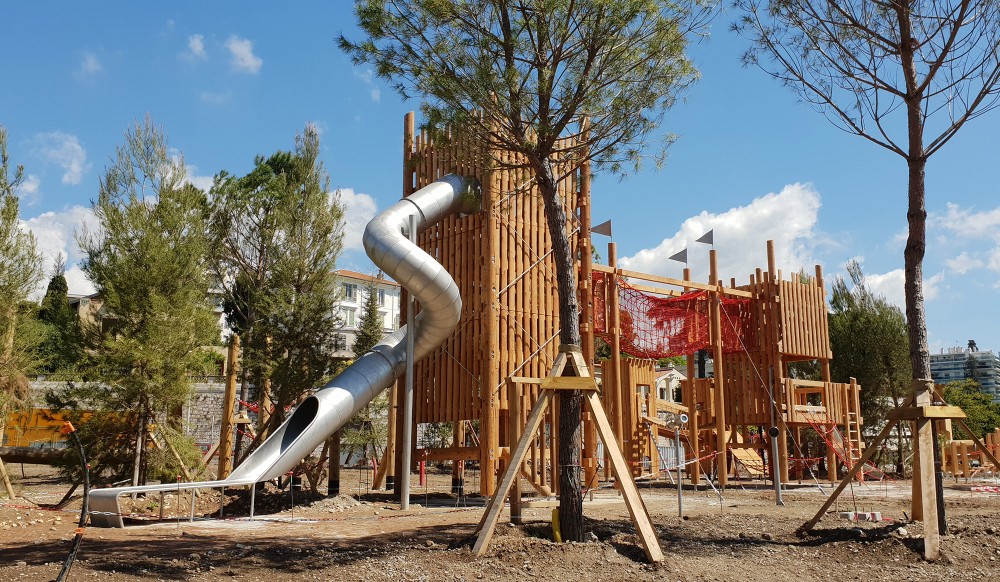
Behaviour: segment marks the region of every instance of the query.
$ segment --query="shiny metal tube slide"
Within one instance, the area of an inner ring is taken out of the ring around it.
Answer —
[[[245,485],[277,478],[289,471],[339,429],[356,413],[404,373],[406,358],[406,334],[412,332],[404,327],[386,337],[325,386],[303,401],[286,421],[223,481],[98,489],[92,491],[90,497],[91,521],[94,526],[123,527],[118,501],[120,495],[146,491],[159,491]],[[428,355],[448,338],[458,323],[462,305],[457,285],[449,274],[429,255],[409,240],[409,216],[415,216],[418,232],[454,213],[472,213],[480,210],[481,194],[478,182],[473,179],[448,175],[401,200],[375,217],[367,226],[363,238],[364,248],[374,263],[413,295],[422,307],[414,322],[414,359],[418,360]]]

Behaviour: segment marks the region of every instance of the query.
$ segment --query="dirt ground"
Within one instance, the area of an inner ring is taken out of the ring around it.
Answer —
[[[215,517],[189,521],[190,497],[178,500],[172,495],[163,496],[164,521],[133,521],[124,529],[87,528],[69,580],[158,580],[203,581],[223,579],[276,582],[298,580],[684,580],[782,581],[789,580],[995,580],[1000,578],[1000,500],[995,481],[957,482],[948,478],[945,491],[949,530],[942,543],[944,557],[934,564],[922,561],[922,524],[907,522],[909,482],[859,485],[841,495],[840,511],[881,512],[883,522],[851,522],[828,514],[811,534],[797,538],[795,530],[814,515],[831,489],[829,484],[795,483],[783,494],[785,506],[776,508],[772,490],[765,484],[736,484],[725,491],[722,502],[714,491],[684,490],[684,518],[678,517],[677,490],[667,482],[640,486],[666,557],[662,564],[647,564],[622,501],[611,489],[599,490],[584,508],[589,542],[560,544],[551,542],[550,507],[525,509],[525,526],[512,527],[505,511],[486,556],[478,559],[470,554],[474,531],[484,509],[481,497],[458,498],[446,492],[450,485],[450,474],[432,475],[425,489],[415,484],[410,509],[404,512],[388,494],[367,491],[368,473],[344,471],[345,495],[329,497],[296,493],[293,508],[289,492],[270,488],[257,494],[256,520],[247,520],[249,491],[228,491],[222,519],[216,516],[221,500],[218,492],[198,496],[199,511],[217,512]],[[69,550],[79,516],[79,497],[60,511],[46,510],[21,498],[13,503],[0,499],[0,581],[54,580]],[[57,502],[68,489],[47,467],[9,466],[25,496],[40,504]],[[130,509],[159,518],[159,496],[137,500]]]

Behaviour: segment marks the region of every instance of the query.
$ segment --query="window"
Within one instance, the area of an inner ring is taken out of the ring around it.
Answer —
[[[350,327],[355,327],[356,323],[356,309],[344,309],[345,326]]]
[[[378,305],[381,306],[385,306],[385,304],[386,294],[384,289],[379,289],[378,292]]]
[[[351,301],[356,301],[357,297],[358,285],[351,283],[344,283],[343,288],[344,300]]]
[[[347,349],[347,339],[345,335],[341,334],[335,334],[333,337],[333,347],[335,351],[342,351]]]

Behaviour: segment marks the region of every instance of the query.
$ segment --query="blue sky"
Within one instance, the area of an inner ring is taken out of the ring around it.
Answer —
[[[102,172],[125,130],[148,113],[168,134],[171,147],[183,155],[194,183],[207,186],[216,172],[246,173],[257,155],[292,148],[294,135],[311,121],[321,130],[324,161],[349,210],[348,247],[340,266],[366,272],[372,268],[360,248],[359,235],[368,218],[400,197],[402,116],[420,103],[403,101],[369,69],[356,67],[335,47],[339,32],[357,38],[350,2],[295,1],[278,7],[260,2],[142,3],[116,1],[101,3],[14,3],[6,7],[4,34],[0,36],[0,123],[8,128],[11,159],[25,166],[28,179],[22,189],[22,217],[49,258],[62,251],[74,266],[80,259],[72,234],[87,218]],[[612,220],[623,267],[680,277],[682,265],[664,259],[713,227],[723,276],[743,283],[756,266],[766,266],[765,239],[776,239],[779,267],[786,273],[821,263],[829,281],[842,272],[849,257],[861,259],[872,286],[902,305],[902,257],[905,234],[906,166],[897,156],[840,131],[759,70],[742,68],[738,61],[746,42],[727,31],[732,14],[717,16],[711,37],[690,49],[703,78],[665,118],[663,128],[680,136],[662,170],[649,168],[623,181],[601,174],[594,181],[593,221]],[[928,322],[932,352],[976,339],[981,349],[1000,350],[1000,206],[994,177],[1000,110],[973,122],[928,163],[929,246],[925,266]],[[692,245],[689,257],[697,279],[707,278],[707,246]],[[69,276],[72,291],[86,292],[88,284],[76,266]],[[595,235],[595,242],[606,257],[605,239]]]

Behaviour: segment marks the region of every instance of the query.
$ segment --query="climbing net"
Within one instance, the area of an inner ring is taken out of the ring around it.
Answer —
[[[676,297],[660,297],[637,290],[623,280],[619,280],[620,343],[622,351],[638,358],[661,358],[690,354],[710,346],[709,308],[711,297],[708,291],[695,291]],[[722,325],[722,346],[725,353],[741,352],[748,347],[755,345],[749,299],[725,298],[721,299],[721,308],[733,325]],[[606,306],[609,287],[603,273],[594,273],[594,314],[595,334],[605,338],[610,336]]]

